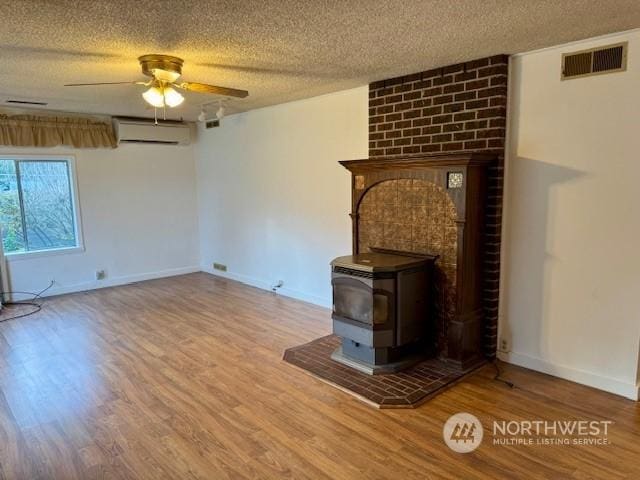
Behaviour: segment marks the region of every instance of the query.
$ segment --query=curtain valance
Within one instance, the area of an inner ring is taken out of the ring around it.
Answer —
[[[81,117],[19,115],[10,115],[0,114],[0,145],[23,147],[51,147],[63,145],[78,148],[115,148],[117,144],[112,124]]]

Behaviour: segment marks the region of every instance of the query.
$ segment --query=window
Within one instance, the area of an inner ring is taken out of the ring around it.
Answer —
[[[2,156],[0,160],[0,223],[2,227],[2,239],[5,254],[26,254],[30,252],[37,252],[69,249],[80,246],[77,209],[72,160],[68,158],[54,158],[12,157]]]

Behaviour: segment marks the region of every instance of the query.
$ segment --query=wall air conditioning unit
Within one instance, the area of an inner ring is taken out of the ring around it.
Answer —
[[[190,125],[184,122],[176,121],[160,121],[156,125],[154,120],[141,118],[129,117],[114,117],[114,127],[119,144],[127,143],[148,144],[173,145],[189,145],[191,142],[191,130]]]

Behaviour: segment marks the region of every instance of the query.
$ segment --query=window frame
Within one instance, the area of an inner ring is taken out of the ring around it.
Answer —
[[[49,161],[54,162],[58,162],[62,161],[66,162],[69,179],[70,192],[73,210],[73,218],[76,241],[76,245],[71,247],[61,247],[49,249],[18,252],[4,252],[4,246],[0,244],[6,260],[10,262],[20,260],[81,252],[85,252],[83,236],[76,170],[76,158],[72,155],[49,155],[37,154],[33,155],[25,154],[13,155],[1,154],[0,160],[26,161],[43,162]],[[21,214],[24,216],[23,204],[20,204]],[[18,179],[19,186],[22,180]],[[20,169],[16,169],[17,174]]]

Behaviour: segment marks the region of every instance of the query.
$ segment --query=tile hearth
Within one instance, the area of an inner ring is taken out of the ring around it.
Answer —
[[[290,348],[285,351],[284,360],[306,371],[319,379],[355,396],[361,400],[378,408],[414,408],[420,405],[434,394],[460,380],[474,369],[463,371],[452,365],[438,359],[428,359],[405,371],[393,374],[371,376],[357,371],[331,359],[331,354],[340,344],[340,338],[334,335],[329,335],[300,346]]]

